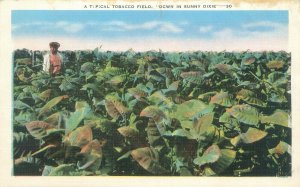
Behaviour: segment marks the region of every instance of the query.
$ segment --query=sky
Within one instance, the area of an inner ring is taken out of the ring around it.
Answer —
[[[14,10],[12,13],[12,36],[14,44],[14,48],[26,48],[36,50],[44,50],[49,48],[48,43],[55,40],[61,44],[60,50],[74,50],[93,49],[101,46],[102,50],[124,51],[131,48],[136,51],[158,50],[169,51],[194,51],[198,50],[211,51],[240,51],[249,50],[253,51],[268,50],[288,50],[288,11],[203,11],[163,10],[147,11],[135,10],[131,11],[115,10],[66,10]]]

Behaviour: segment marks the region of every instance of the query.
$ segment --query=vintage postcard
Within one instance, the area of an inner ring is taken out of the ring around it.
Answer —
[[[1,133],[1,186],[99,186],[138,186],[142,185],[157,186],[233,185],[254,186],[299,186],[299,142],[298,138],[299,104],[297,96],[299,92],[300,16],[300,4],[297,0],[241,1],[234,0],[222,1],[103,1],[84,0],[80,1],[0,1],[1,39],[1,110],[2,118]]]

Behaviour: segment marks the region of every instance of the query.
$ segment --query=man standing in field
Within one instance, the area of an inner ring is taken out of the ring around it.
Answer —
[[[50,53],[48,53],[45,55],[44,56],[43,67],[43,71],[49,72],[50,74],[50,75],[54,76],[58,74],[62,73],[63,59],[62,55],[58,52],[58,47],[59,49],[60,45],[58,42],[51,42],[50,44],[49,42],[50,49]]]

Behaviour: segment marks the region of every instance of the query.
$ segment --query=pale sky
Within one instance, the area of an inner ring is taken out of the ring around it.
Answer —
[[[12,12],[12,34],[15,49],[20,48],[26,48],[36,50],[43,50],[48,49],[48,43],[54,40],[62,44],[60,50],[72,50],[93,49],[102,45],[102,49],[116,51],[124,51],[131,48],[136,51],[158,50],[169,51],[194,51],[199,50],[212,51],[238,51],[249,50],[253,51],[268,50],[288,50],[288,11],[174,11],[113,11],[109,10],[103,11],[58,11],[16,10]]]

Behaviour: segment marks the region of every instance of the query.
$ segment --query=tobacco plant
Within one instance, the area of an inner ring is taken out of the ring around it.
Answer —
[[[64,51],[65,66],[63,75],[53,77],[41,70],[42,57],[40,52],[34,52],[37,54],[34,60],[22,50],[14,51],[13,102],[13,145],[14,175],[73,176],[92,175],[163,176],[291,176],[291,126],[290,122],[291,100],[290,54],[285,52],[164,52],[160,51],[136,52],[130,50],[123,52],[102,51],[96,48],[94,51]]]

